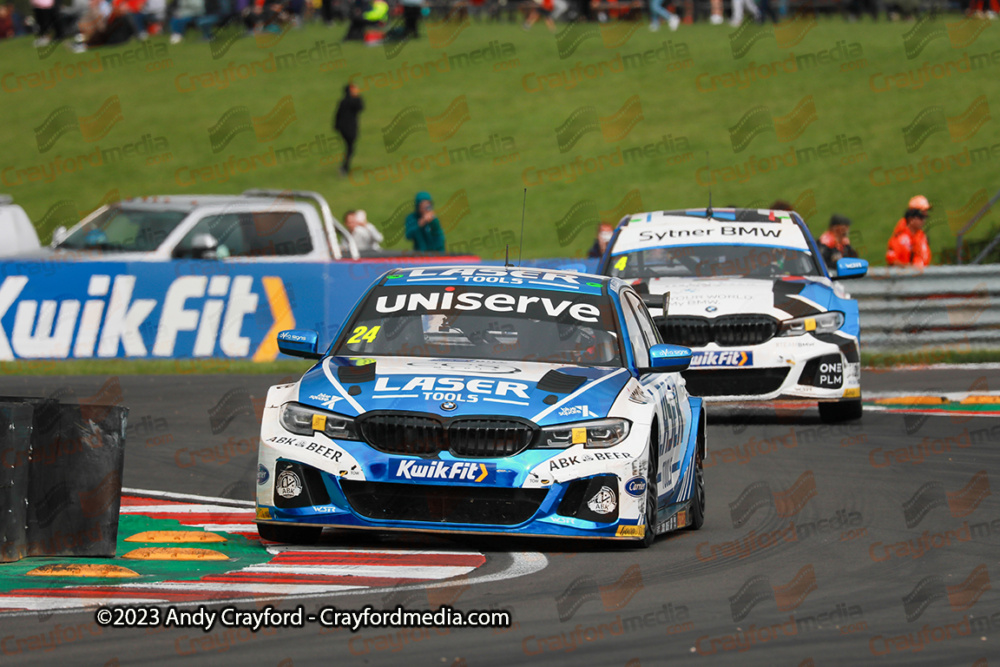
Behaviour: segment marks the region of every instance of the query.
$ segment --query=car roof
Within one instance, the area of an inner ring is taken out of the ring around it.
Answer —
[[[622,219],[619,226],[627,226],[631,223],[669,224],[674,223],[689,223],[693,220],[716,221],[729,221],[763,223],[779,223],[784,220],[801,221],[801,217],[793,211],[765,209],[727,208],[694,208],[688,209],[669,210],[637,213],[629,215]]]
[[[239,195],[160,195],[156,196],[130,198],[114,203],[132,208],[139,208],[151,210],[192,211],[199,207],[206,206],[232,206],[265,203],[268,209],[285,209],[294,207],[296,202],[290,199]]]
[[[813,254],[814,260],[820,254],[815,239],[801,216],[795,211],[730,207],[718,208],[696,208],[635,213],[624,217],[619,223],[601,261],[601,270],[607,271],[613,256],[624,252],[619,242],[623,237],[643,237],[641,230],[645,226],[663,228],[673,225],[685,226],[690,230],[702,222],[707,224],[732,222],[759,225],[773,224],[785,229],[793,224],[799,231],[802,239],[796,239],[792,244],[782,243],[782,246],[806,250]],[[741,234],[733,240],[741,245],[754,244],[754,239],[774,238],[780,231],[771,231],[761,226],[763,236],[745,237]],[[824,262],[818,261],[817,265],[820,275],[829,277]],[[636,250],[626,245],[624,253]]]
[[[486,278],[508,276],[526,281],[518,284],[505,283],[473,282],[467,284],[486,287],[503,285],[509,287],[524,289],[539,287],[569,291],[577,291],[581,287],[591,287],[586,292],[596,292],[593,288],[606,289],[610,292],[618,292],[624,284],[619,279],[606,276],[563,270],[533,267],[495,266],[479,265],[446,265],[442,266],[425,266],[394,269],[384,274],[378,284],[382,285],[392,282],[397,284],[412,285],[466,284],[463,278],[481,277]]]

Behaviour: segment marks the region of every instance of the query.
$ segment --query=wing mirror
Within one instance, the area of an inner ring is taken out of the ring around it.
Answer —
[[[834,280],[839,280],[860,278],[865,276],[868,271],[869,264],[867,260],[855,258],[841,258],[837,261],[836,268],[836,276],[831,277]]]
[[[294,330],[282,330],[277,336],[277,343],[280,352],[286,355],[319,360],[323,355],[318,349],[318,332],[311,330]]]
[[[641,370],[647,372],[679,372],[687,369],[691,363],[692,351],[687,347],[669,344],[657,344],[650,347],[650,367]]]

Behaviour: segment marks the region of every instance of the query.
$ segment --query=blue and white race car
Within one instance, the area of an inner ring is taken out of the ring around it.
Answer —
[[[323,527],[508,534],[618,539],[649,547],[657,534],[685,527],[700,528],[704,519],[705,416],[700,399],[689,397],[679,373],[690,363],[690,349],[663,344],[640,295],[621,280],[568,272],[490,267],[440,267],[393,270],[383,275],[358,303],[326,354],[319,350],[316,332],[291,329],[277,335],[283,353],[319,360],[298,382],[274,386],[268,393],[261,431],[257,485],[257,527],[262,538],[282,542],[309,542],[318,539]]]
[[[640,213],[627,216],[619,224],[603,258],[600,272],[627,281],[641,292],[665,341],[694,349],[690,369],[683,373],[692,394],[713,400],[732,401],[783,399],[817,401],[822,420],[833,423],[862,417],[858,304],[834,281],[865,276],[869,264],[864,259],[839,259],[836,276],[829,276],[814,239],[797,212],[724,208],[711,211],[696,209]]]

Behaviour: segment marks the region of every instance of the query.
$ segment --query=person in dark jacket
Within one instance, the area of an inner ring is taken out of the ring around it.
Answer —
[[[415,198],[415,211],[408,215],[405,222],[405,237],[413,242],[415,251],[436,251],[443,252],[445,248],[445,238],[443,230],[434,210],[431,196],[426,192],[418,192]]]
[[[835,214],[831,217],[828,229],[819,238],[819,248],[827,268],[835,271],[837,262],[840,258],[857,258],[858,254],[850,243],[848,232],[851,223],[850,219],[844,216]]]
[[[344,95],[337,107],[334,120],[334,128],[341,136],[345,143],[345,150],[344,159],[340,171],[344,177],[350,172],[350,163],[359,131],[358,116],[364,109],[364,104],[359,92],[359,88],[353,83],[349,83],[345,86]]]

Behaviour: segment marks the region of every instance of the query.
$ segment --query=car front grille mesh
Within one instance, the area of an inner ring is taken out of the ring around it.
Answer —
[[[358,417],[357,421],[363,440],[374,448],[385,453],[420,456],[432,456],[444,451],[450,451],[453,455],[470,458],[508,457],[519,453],[531,445],[538,428],[525,421],[484,416],[443,421],[433,416],[404,413],[369,413]]]
[[[693,316],[671,316],[655,318],[655,322],[665,342],[690,347],[703,347],[713,342],[722,347],[736,347],[762,344],[774,337],[778,331],[778,322],[775,318],[764,315],[729,315],[716,318],[708,318]]]

